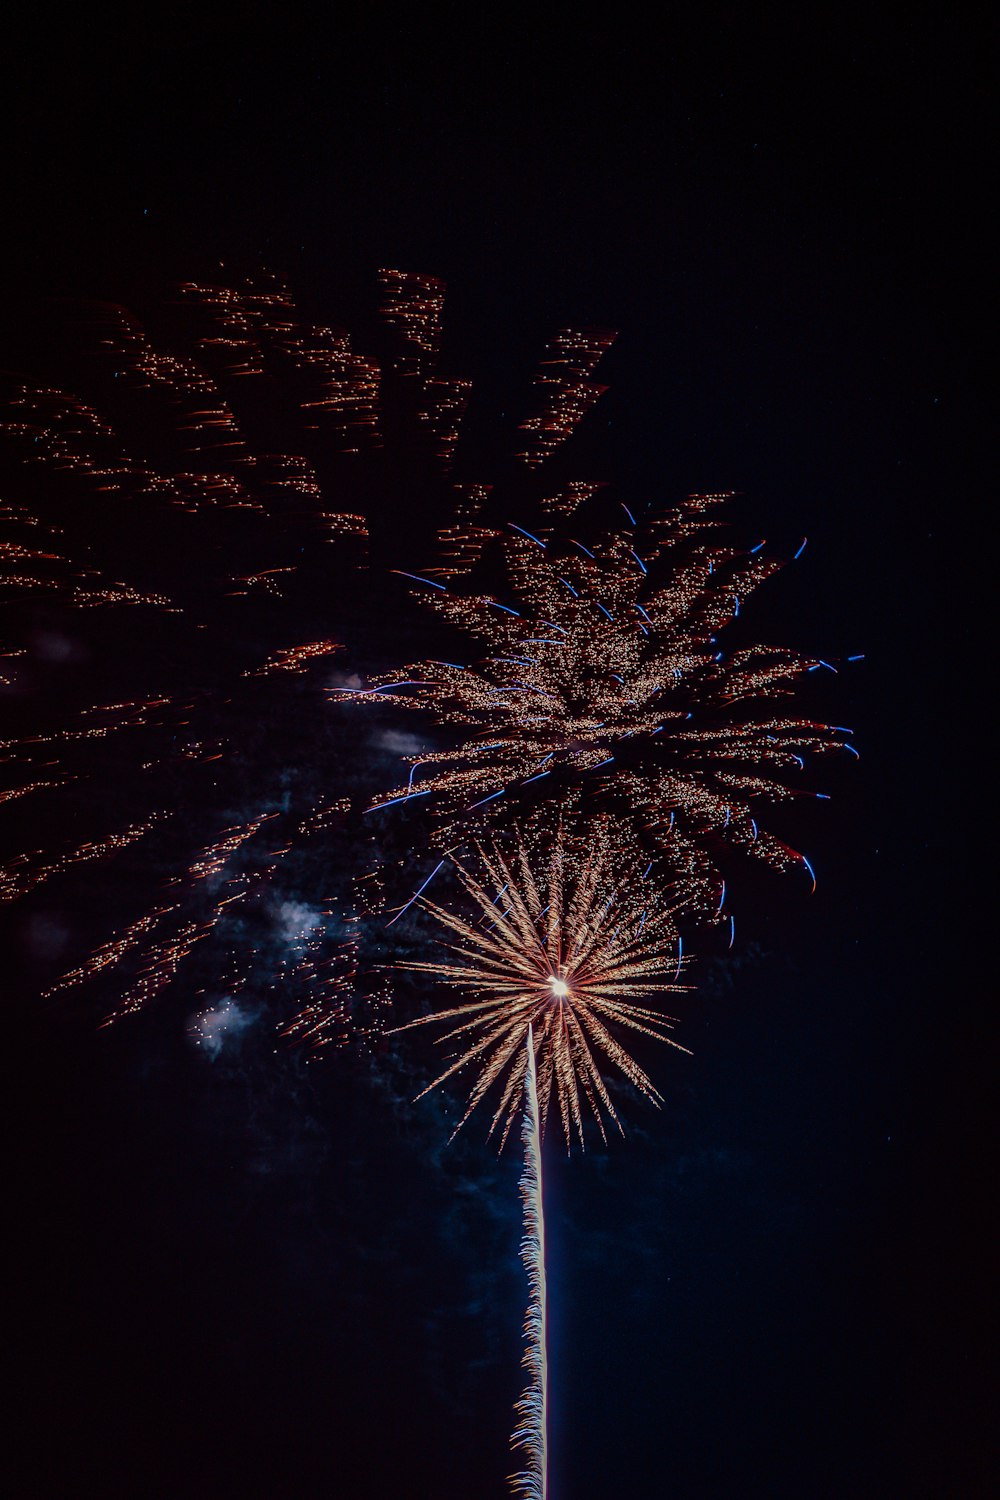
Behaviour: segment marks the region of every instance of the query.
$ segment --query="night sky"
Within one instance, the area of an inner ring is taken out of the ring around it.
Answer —
[[[986,405],[974,354],[984,313],[986,38],[944,6],[895,23],[886,7],[753,13],[739,7],[667,6],[661,32],[619,7],[593,23],[500,12],[486,20],[344,8],[276,13],[175,4],[117,15],[27,8],[7,57],[5,367],[53,380],[68,357],[54,309],[85,299],[151,307],[178,281],[267,267],[285,276],[311,316],[365,330],[383,265],[447,281],[445,364],[477,381],[483,422],[517,398],[548,335],[572,323],[621,331],[599,374],[610,388],[572,441],[619,495],[663,502],[695,491],[738,490],[740,525],[808,551],[762,593],[753,621],[767,639],[865,662],[822,683],[824,713],[854,728],[862,759],[822,781],[833,794],[796,827],[820,883],[750,877],[736,899],[736,944],[705,942],[679,1035],[695,1054],[642,1053],[666,1099],[660,1113],[622,1090],[628,1138],[568,1159],[548,1140],[552,1500],[626,1496],[808,1500],[985,1495],[987,1249],[984,1199],[989,992],[977,965],[987,933],[983,904],[993,667],[977,663],[990,488],[980,441]],[[409,1102],[433,1061],[423,1032],[376,1056],[350,1047],[313,1064],[252,1037],[210,1059],[187,1038],[184,994],[100,1033],[89,1005],[40,1002],[24,918],[7,926],[13,984],[4,1022],[11,1063],[15,1360],[14,1500],[342,1496],[357,1500],[497,1500],[504,1494],[524,1295],[514,1153],[498,1159],[475,1124],[446,1147],[457,1097]],[[30,910],[55,922],[94,897],[80,875]],[[29,815],[3,848],[32,847]]]

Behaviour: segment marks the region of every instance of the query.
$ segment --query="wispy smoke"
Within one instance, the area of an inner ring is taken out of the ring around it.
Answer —
[[[414,735],[406,732],[390,729],[385,729],[373,737],[373,743],[385,750],[402,755],[411,755],[418,754],[426,749],[426,742]]]
[[[302,902],[291,900],[283,900],[272,909],[276,929],[286,943],[299,947],[305,944],[309,937],[324,929],[326,924],[325,914],[321,909]]]
[[[188,1025],[188,1034],[196,1046],[202,1049],[214,1061],[226,1047],[231,1047],[238,1039],[258,1019],[259,1011],[253,1008],[240,1006],[232,997],[228,997],[216,1005],[194,1015]]]

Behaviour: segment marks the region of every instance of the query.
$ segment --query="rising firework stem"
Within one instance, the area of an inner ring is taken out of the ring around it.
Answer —
[[[647,1074],[617,1039],[612,1028],[628,1029],[687,1051],[669,1036],[674,1019],[635,1001],[686,988],[659,976],[678,972],[679,956],[674,912],[655,884],[641,880],[626,828],[615,820],[597,817],[574,835],[561,818],[552,835],[522,835],[510,857],[493,844],[478,848],[482,877],[457,862],[454,867],[471,914],[458,914],[420,897],[419,904],[445,929],[455,961],[414,961],[404,967],[434,976],[474,997],[464,1004],[413,1021],[398,1030],[440,1023],[448,1025],[440,1043],[456,1055],[419,1097],[466,1070],[475,1076],[456,1133],[495,1084],[501,1093],[488,1132],[499,1132],[501,1150],[518,1112],[524,1046],[531,1027],[537,1055],[540,1128],[544,1132],[550,1109],[559,1114],[567,1149],[575,1136],[582,1146],[584,1115],[588,1108],[606,1141],[605,1118],[623,1130],[598,1061],[612,1062],[638,1092],[657,1105],[662,1098]]]
[[[525,1051],[521,1133],[523,1167],[519,1185],[524,1229],[520,1252],[528,1280],[529,1296],[524,1323],[525,1352],[521,1363],[528,1376],[528,1385],[515,1405],[516,1421],[510,1445],[525,1452],[527,1468],[511,1476],[512,1492],[524,1500],[546,1500],[548,1463],[548,1371],[547,1364],[545,1230],[542,1179],[541,1134],[533,1028],[529,1022]]]

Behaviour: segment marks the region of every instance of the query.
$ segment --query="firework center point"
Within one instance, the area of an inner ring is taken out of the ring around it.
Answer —
[[[570,993],[570,989],[564,980],[560,979],[555,976],[549,976],[548,982],[551,988],[554,997],[563,998],[567,997]]]

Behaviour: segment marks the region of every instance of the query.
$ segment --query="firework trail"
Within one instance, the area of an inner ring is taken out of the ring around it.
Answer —
[[[114,911],[125,857],[138,893],[144,873],[152,887],[145,912],[122,911],[117,937],[95,931],[90,957],[76,952],[64,975],[41,975],[50,994],[132,963],[117,1016],[164,992],[180,970],[196,985],[250,984],[254,969],[283,1036],[319,1047],[344,1036],[364,915],[380,910],[384,837],[359,815],[395,774],[389,755],[354,727],[333,722],[328,694],[398,658],[393,619],[408,606],[388,570],[410,571],[398,522],[400,485],[421,499],[413,513],[438,518],[435,570],[462,573],[493,529],[476,521],[491,496],[489,481],[454,482],[471,383],[439,372],[445,289],[438,279],[385,269],[379,273],[377,355],[358,350],[344,331],[305,320],[283,284],[264,275],[235,287],[190,281],[154,312],[155,340],[135,315],[118,306],[85,307],[62,331],[66,384],[10,378],[0,414],[0,460],[11,498],[0,506],[0,614],[14,640],[2,649],[2,687],[17,712],[0,752],[9,773],[0,804],[39,807],[29,834],[2,853],[0,894],[25,901],[43,883],[68,896],[74,867],[98,863]],[[539,365],[515,440],[522,490],[565,443],[603,389],[590,378],[612,334],[566,329],[556,335]],[[229,909],[178,912],[178,933],[164,933],[172,906],[161,890],[192,882],[195,850],[210,848],[214,829],[248,823],[260,808],[277,815],[272,840],[284,848],[280,873],[263,838],[250,839],[246,858],[261,857],[246,894]],[[311,926],[307,952],[292,959],[261,931],[261,910],[298,904],[327,912],[325,933]],[[334,824],[320,821],[333,784],[347,810]],[[388,998],[380,980],[368,998],[380,1016]],[[315,906],[316,881],[339,873]],[[173,834],[151,825],[170,817]]]
[[[528,1385],[515,1406],[517,1417],[510,1444],[526,1453],[527,1469],[511,1476],[512,1492],[526,1500],[547,1500],[547,1379],[545,1234],[542,1183],[541,1137],[533,1032],[530,1022],[525,1047],[523,1110],[521,1136],[523,1151],[523,1169],[519,1184],[524,1230],[520,1253],[528,1278],[529,1298],[524,1321],[525,1352],[521,1363],[528,1373]]]
[[[495,845],[479,848],[482,881],[456,862],[457,879],[480,921],[451,912],[422,897],[418,902],[456,941],[446,943],[459,961],[411,961],[404,967],[433,975],[477,997],[466,1003],[410,1022],[398,1031],[440,1022],[449,1024],[440,1042],[458,1054],[418,1098],[467,1068],[475,1074],[459,1129],[495,1084],[501,1091],[488,1133],[499,1130],[501,1150],[518,1111],[522,1071],[519,1062],[530,1026],[536,1039],[540,1128],[544,1132],[550,1107],[558,1111],[567,1148],[575,1135],[582,1146],[585,1106],[606,1140],[605,1117],[622,1129],[597,1059],[610,1061],[644,1097],[657,1104],[661,1097],[648,1076],[608,1027],[620,1027],[679,1046],[669,1035],[673,1019],[634,1000],[684,988],[657,976],[679,969],[678,939],[671,908],[654,885],[638,879],[624,826],[605,816],[572,835],[562,818],[552,835],[523,832],[510,859]]]
[[[36,862],[43,851],[20,855],[0,869],[0,902],[14,900],[56,875],[76,865],[98,861],[125,849],[149,832],[167,814],[155,813],[144,822],[114,834],[98,842],[87,843],[49,862]]]
[[[334,510],[324,496],[332,470],[369,444],[377,366],[352,352],[346,335],[304,325],[288,294],[275,283],[229,289],[188,283],[180,290],[167,337],[183,347],[163,350],[121,307],[86,308],[81,354],[74,327],[62,329],[69,375],[94,393],[85,401],[67,387],[22,382],[7,390],[0,428],[0,460],[18,501],[0,506],[0,607],[17,649],[4,652],[4,683],[16,728],[0,749],[10,779],[0,801],[44,803],[31,826],[31,851],[15,843],[0,870],[0,899],[23,899],[44,882],[66,897],[74,866],[115,864],[106,877],[111,909],[122,903],[121,865],[126,852],[135,887],[155,887],[146,908],[46,987],[51,995],[113,970],[124,974],[122,991],[108,1018],[130,1014],[167,988],[180,970],[210,984],[256,965],[261,983],[282,1000],[276,1022],[296,1029],[295,998],[310,1013],[315,1043],[330,1040],[335,1013],[343,1021],[342,983],[329,984],[330,964],[343,968],[347,923],[354,914],[349,872],[339,886],[338,916],[311,936],[309,958],[288,966],[268,913],[278,914],[300,894],[273,882],[290,849],[341,830],[322,815],[331,800],[316,793],[350,763],[327,764],[320,779],[293,748],[292,725],[316,739],[327,710],[316,676],[344,647],[313,628],[311,591],[321,579],[340,598],[345,580],[366,566],[367,529],[358,513]],[[163,676],[154,691],[141,681],[151,661]],[[253,389],[268,385],[266,426]],[[97,697],[109,679],[117,684],[117,702]],[[197,907],[195,888],[222,885]],[[314,869],[317,857],[306,847],[299,862]],[[330,1027],[323,1026],[324,998],[330,998]],[[66,828],[87,833],[68,846]],[[239,854],[241,873],[227,869]]]

